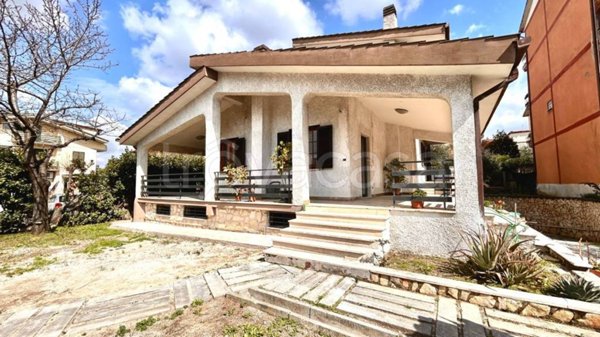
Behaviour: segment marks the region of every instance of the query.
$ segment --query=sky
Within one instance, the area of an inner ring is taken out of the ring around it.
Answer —
[[[86,72],[78,75],[81,83],[100,93],[105,104],[124,114],[123,127],[129,126],[193,71],[188,66],[189,56],[193,54],[250,50],[263,43],[272,48],[289,47],[293,37],[309,36],[375,29],[382,28],[382,8],[394,2],[398,12],[399,26],[406,26],[446,22],[450,24],[451,38],[473,37],[514,34],[518,31],[525,0],[343,0],[151,0],[129,1],[103,0],[103,24],[113,51],[109,59],[116,65],[105,72]],[[522,74],[510,87],[484,135],[489,136],[500,130],[519,130],[528,128],[527,119],[522,117],[527,89],[526,74]],[[98,163],[102,167],[111,155],[117,155],[124,149],[115,142],[112,136],[107,152],[99,154]]]

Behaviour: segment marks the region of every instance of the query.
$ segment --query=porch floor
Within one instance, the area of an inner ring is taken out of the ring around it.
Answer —
[[[311,204],[331,204],[338,205],[359,206],[363,206],[389,209],[393,208],[391,195],[379,195],[381,196],[368,197],[351,200],[322,199],[311,200]],[[443,203],[439,202],[425,202],[424,206],[427,209],[444,209]],[[411,208],[411,202],[398,202],[395,208]],[[447,209],[451,210],[455,208],[453,203],[447,203]]]

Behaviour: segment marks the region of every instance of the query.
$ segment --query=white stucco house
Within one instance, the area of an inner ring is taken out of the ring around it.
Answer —
[[[288,256],[295,252],[330,253],[348,258],[364,257],[377,239],[383,238],[391,247],[431,254],[444,254],[458,247],[460,230],[476,228],[482,221],[482,192],[480,154],[480,138],[507,86],[518,75],[517,66],[528,44],[518,35],[451,40],[447,23],[398,28],[395,7],[384,8],[384,29],[292,39],[291,48],[274,50],[262,44],[251,51],[190,56],[193,73],[124,132],[119,139],[121,144],[135,146],[137,153],[137,168],[135,220],[158,220],[212,228],[278,234],[270,255]],[[148,176],[148,153],[154,151],[196,153],[206,156],[204,175],[164,172]],[[252,171],[241,201],[235,201],[222,172],[227,163],[246,166]],[[275,170],[270,156],[280,141],[292,143],[292,169],[282,177]],[[386,187],[383,166],[394,158],[404,162],[405,168],[396,172],[407,180],[394,189],[395,198]],[[438,144],[451,144],[453,157],[443,172],[430,165],[432,148]],[[427,190],[426,208],[417,210],[409,208],[410,192],[417,187]],[[256,202],[245,201],[249,195],[256,195]],[[444,183],[436,181],[444,173]],[[281,197],[290,191],[290,198]]]
[[[529,148],[530,149],[532,148],[531,137],[531,131],[529,130],[518,130],[514,131],[509,131],[508,135],[517,145],[520,149],[525,149]]]
[[[96,169],[97,157],[97,153],[106,151],[108,141],[97,136],[95,141],[76,141],[71,143],[64,147],[55,150],[51,159],[51,165],[48,171],[48,180],[50,181],[49,196],[51,201],[57,195],[63,195],[64,191],[65,183],[68,173],[67,167],[69,166],[73,159],[80,159],[84,161],[88,167],[86,173],[92,172]],[[80,126],[73,128],[64,123],[45,123],[43,126],[41,136],[34,146],[41,149],[65,143],[74,138],[80,136],[80,133],[85,132],[91,135],[96,134],[97,129]],[[0,147],[9,148],[15,146],[16,143],[12,135],[7,121],[0,120]],[[74,172],[79,175],[82,172]]]

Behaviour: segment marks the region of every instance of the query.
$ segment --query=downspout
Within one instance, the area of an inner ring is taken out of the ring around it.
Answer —
[[[515,62],[509,76],[505,79],[483,93],[474,98],[473,103],[475,117],[476,147],[477,172],[479,203],[481,214],[484,214],[484,190],[483,167],[481,139],[481,129],[479,111],[480,102],[491,95],[500,90],[506,90],[509,84],[517,80],[519,75],[518,66],[523,58],[531,41],[530,37],[525,36],[514,43],[516,48]]]

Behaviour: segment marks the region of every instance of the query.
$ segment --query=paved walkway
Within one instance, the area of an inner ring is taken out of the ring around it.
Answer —
[[[264,248],[271,247],[273,243],[271,237],[267,235],[228,231],[205,229],[191,226],[187,227],[155,222],[141,222],[119,221],[112,223],[111,227],[119,229],[160,235],[164,235],[184,238],[189,239],[193,239],[233,243],[247,246]]]
[[[209,300],[231,292],[260,291],[328,308],[335,312],[403,334],[416,332],[424,336],[457,337],[471,337],[542,336],[546,337],[573,336],[599,337],[600,333],[589,330],[485,308],[444,297],[430,296],[364,282],[357,282],[354,278],[310,270],[305,270],[263,262],[255,262],[240,266],[221,269],[195,277],[181,280],[167,286],[139,293],[116,297],[91,299],[0,315],[0,336],[7,337],[25,336],[30,337],[58,337],[65,333],[80,333],[103,327],[114,326],[127,322],[132,322],[154,315],[165,314],[188,305],[195,299]]]

